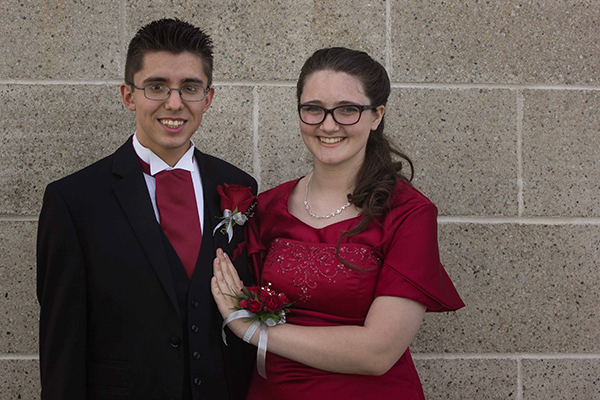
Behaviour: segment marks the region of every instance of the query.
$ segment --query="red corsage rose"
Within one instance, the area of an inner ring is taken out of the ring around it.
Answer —
[[[221,198],[221,208],[223,212],[223,216],[218,218],[224,219],[213,229],[213,236],[220,227],[221,233],[227,233],[229,243],[233,236],[233,225],[244,225],[251,214],[256,198],[252,193],[251,187],[246,187],[239,185],[229,185],[225,183],[224,186],[218,185],[217,190]]]
[[[250,301],[249,299],[247,304],[248,304],[247,308],[250,312],[255,313],[257,313],[262,310],[263,307],[261,302],[257,300],[251,299]]]
[[[265,287],[251,286],[253,287],[243,287],[243,293],[232,297],[239,299],[239,305],[235,307],[235,310],[247,310],[254,314],[251,320],[263,322],[270,326],[285,322],[285,313],[289,312],[289,308],[291,304],[285,294],[273,291],[269,286]]]

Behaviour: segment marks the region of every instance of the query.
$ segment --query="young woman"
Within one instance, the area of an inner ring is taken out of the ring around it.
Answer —
[[[302,138],[314,157],[314,171],[310,174],[262,193],[249,226],[248,251],[258,283],[284,293],[293,303],[286,324],[269,327],[266,363],[267,380],[254,374],[248,399],[425,399],[408,347],[420,326],[425,311],[453,311],[464,305],[440,263],[437,240],[437,209],[429,200],[410,185],[399,158],[410,164],[410,160],[392,146],[383,132],[385,107],[390,91],[390,81],[384,68],[365,53],[343,48],[330,48],[316,51],[303,66],[297,85],[299,121]],[[242,285],[226,255],[219,251],[214,263],[213,294],[224,319],[231,313],[236,301],[229,294],[239,293]],[[239,337],[243,337],[249,327],[248,320],[237,319],[227,325]],[[258,346],[258,330],[249,340]]]

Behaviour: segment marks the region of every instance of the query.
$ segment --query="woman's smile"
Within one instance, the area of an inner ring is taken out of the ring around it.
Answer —
[[[335,144],[340,142],[344,140],[346,138],[342,137],[327,137],[319,136],[319,139],[322,143],[327,144]]]

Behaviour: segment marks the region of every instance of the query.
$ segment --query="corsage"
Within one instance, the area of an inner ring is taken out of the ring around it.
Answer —
[[[248,287],[243,286],[243,293],[234,296],[226,294],[238,300],[238,306],[234,307],[235,311],[224,320],[222,326],[222,337],[225,344],[227,344],[224,328],[231,321],[242,318],[248,318],[253,322],[244,335],[243,340],[248,343],[258,328],[260,327],[260,331],[257,352],[257,370],[260,376],[266,379],[266,371],[265,367],[268,335],[268,327],[286,323],[286,316],[292,303],[288,299],[284,293],[278,293],[270,289],[270,284],[266,287],[260,287],[256,286]]]
[[[223,220],[213,229],[213,236],[220,227],[220,232],[228,235],[228,242],[230,242],[233,236],[233,225],[244,225],[250,216],[255,204],[256,196],[253,195],[251,188],[235,184],[229,185],[225,183],[224,186],[218,185],[217,190],[221,197],[221,208],[223,215],[219,218]]]

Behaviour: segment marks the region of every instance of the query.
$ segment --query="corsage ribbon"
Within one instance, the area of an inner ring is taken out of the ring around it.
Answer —
[[[228,234],[228,242],[230,242],[233,236],[233,226],[236,224],[240,225],[244,225],[248,218],[246,215],[239,212],[234,213],[228,209],[223,210],[223,220],[215,227],[213,231],[213,236],[219,228],[223,226]]]
[[[267,379],[266,372],[266,358],[268,335],[268,327],[285,323],[285,313],[281,312],[280,317],[280,321],[276,322],[274,319],[269,318],[261,322],[254,320],[244,335],[243,340],[248,343],[258,328],[260,328],[259,338],[257,352],[257,371],[263,378]],[[226,335],[224,331],[225,326],[230,322],[242,318],[252,318],[256,315],[245,309],[232,312],[223,322],[222,327],[222,338],[225,344],[227,345]]]

